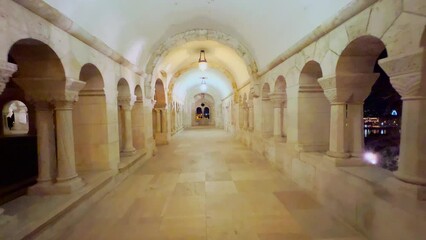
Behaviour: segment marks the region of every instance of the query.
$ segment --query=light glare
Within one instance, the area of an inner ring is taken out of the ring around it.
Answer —
[[[368,152],[364,153],[364,160],[369,163],[375,165],[378,163],[378,155],[372,152]]]

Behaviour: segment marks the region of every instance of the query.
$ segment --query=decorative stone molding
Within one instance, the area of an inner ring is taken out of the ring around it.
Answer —
[[[381,75],[378,73],[344,73],[337,76],[326,77],[318,79],[318,81],[326,96],[330,103],[338,103],[351,102],[356,103],[363,102],[370,93],[372,87],[377,79]]]
[[[250,90],[250,94],[255,98],[258,98],[260,95],[260,84],[261,83],[255,82]]]
[[[123,108],[125,110],[131,110],[134,105],[134,104],[136,101],[136,96],[128,96],[126,97],[118,97],[117,101],[119,106]]]
[[[329,76],[331,77],[326,77],[318,79],[318,81],[321,87],[324,91],[324,93],[326,97],[329,101],[331,103],[343,103],[348,101],[352,94],[351,92],[342,90],[342,88],[339,92],[336,87],[336,76]]]
[[[83,89],[86,83],[82,81],[69,78],[14,78],[14,82],[24,90],[30,101],[43,101],[47,102],[58,101],[78,101],[79,93],[81,89]]]
[[[319,92],[323,92],[323,88],[322,90],[321,86],[317,85],[308,85],[304,84],[306,85],[299,85],[299,93],[305,93],[303,92],[310,93]]]
[[[3,92],[8,82],[10,77],[17,71],[17,65],[4,61],[0,61],[0,95]]]
[[[405,99],[410,98],[422,98],[426,97],[426,88],[422,87],[422,72],[423,64],[424,49],[420,49],[415,52],[397,56],[391,57],[386,58],[379,61],[379,65],[383,68],[390,78],[391,84],[401,96]]]
[[[273,107],[276,108],[282,108],[284,103],[286,102],[286,95],[285,93],[281,93],[273,92],[275,93],[269,94],[269,98],[271,99],[273,103]]]
[[[74,103],[74,101],[59,100],[55,100],[54,102],[55,110],[72,110]]]

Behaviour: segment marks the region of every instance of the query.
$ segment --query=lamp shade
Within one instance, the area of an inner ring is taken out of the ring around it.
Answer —
[[[199,59],[198,64],[199,62],[199,68],[200,70],[205,71],[207,69],[208,65],[205,55],[205,51],[201,49]]]

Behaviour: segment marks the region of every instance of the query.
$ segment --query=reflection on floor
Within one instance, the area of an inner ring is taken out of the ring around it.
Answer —
[[[162,239],[199,239],[284,240],[332,239],[347,240],[364,239],[360,234],[331,216],[312,198],[295,184],[270,166],[267,161],[233,139],[222,130],[197,128],[185,131],[173,139],[169,145],[160,147],[157,156],[150,160],[140,169],[104,198],[77,223],[67,230],[59,239]]]

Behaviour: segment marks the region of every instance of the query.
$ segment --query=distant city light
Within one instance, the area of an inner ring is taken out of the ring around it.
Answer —
[[[374,165],[378,164],[378,155],[372,152],[368,152],[364,153],[364,160],[369,163]]]
[[[398,116],[398,112],[395,110],[394,109],[391,113],[392,116]]]

